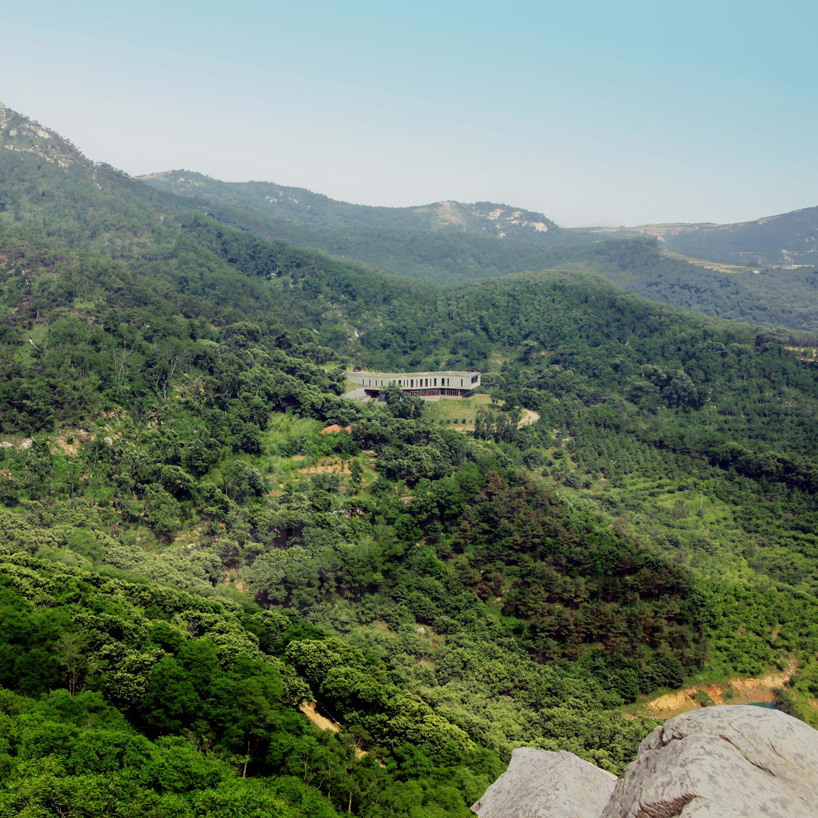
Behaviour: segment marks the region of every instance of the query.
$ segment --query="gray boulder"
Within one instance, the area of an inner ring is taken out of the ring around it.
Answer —
[[[492,784],[472,809],[481,818],[585,818],[598,818],[613,791],[616,777],[568,752],[553,752],[519,747],[513,751],[511,761],[505,773]]]
[[[641,743],[637,757],[617,784],[610,800],[601,813],[600,818],[784,818],[816,818],[818,814],[818,732],[802,722],[777,711],[758,707],[725,705],[698,710],[675,717],[658,727]]]
[[[567,752],[554,753],[522,748],[514,751],[509,768],[471,809],[482,818],[818,818],[818,731],[778,711],[756,707],[724,705],[698,710],[669,719],[642,741],[636,759],[614,785],[613,776]]]

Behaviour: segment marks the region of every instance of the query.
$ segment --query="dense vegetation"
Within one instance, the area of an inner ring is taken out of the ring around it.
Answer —
[[[758,266],[777,265],[818,265],[818,255],[815,248],[816,233],[818,229],[818,207],[810,207],[788,213],[739,224],[693,226],[689,229],[667,237],[668,247],[689,255],[714,261]]]
[[[548,266],[548,247],[581,242],[586,237],[573,231],[562,231],[539,214],[527,214],[551,226],[546,234],[532,231],[532,242],[517,234],[511,224],[509,237],[501,240],[465,212],[481,205],[459,206],[465,213],[462,224],[435,226],[436,206],[430,206],[415,217],[412,209],[357,207],[299,191],[297,207],[286,195],[275,205],[262,195],[241,195],[241,188],[194,175],[194,180],[184,179],[192,184],[174,184],[174,177],[146,177],[145,182],[152,188],[194,196],[188,203],[224,224],[251,231],[268,240],[278,240],[328,253],[338,258],[355,260],[382,269],[443,284],[452,284]],[[315,199],[328,203],[318,209],[307,203]],[[341,209],[342,216],[334,215],[336,207]],[[353,214],[345,214],[347,208],[353,209]],[[492,229],[498,226],[489,220]]]
[[[36,133],[17,120],[16,151],[2,150],[5,208],[0,214],[0,503],[0,770],[0,815],[334,815],[464,815],[518,744],[570,751],[620,772],[653,722],[622,714],[638,698],[703,675],[756,674],[776,664],[799,666],[786,705],[808,719],[818,676],[816,537],[818,367],[796,349],[818,344],[811,336],[699,318],[619,292],[595,275],[560,272],[516,276],[450,289],[372,271],[221,225]],[[393,392],[384,406],[345,401],[343,365],[353,362],[388,368],[480,367],[492,399],[467,435],[429,419],[421,401]],[[295,707],[313,698],[342,731],[316,731]],[[518,426],[521,406],[542,414],[537,424]],[[321,434],[331,422],[350,430]]]
[[[775,258],[711,253],[683,244],[688,234],[667,237],[668,246],[694,256],[762,267],[721,271],[668,254],[654,238],[634,238],[628,235],[606,240],[580,230],[562,231],[551,223],[548,232],[521,229],[515,224],[502,222],[503,238],[496,232],[488,234],[479,221],[472,226],[467,212],[457,229],[434,228],[435,209],[367,208],[334,201],[311,193],[264,183],[229,184],[186,172],[173,172],[144,179],[152,188],[192,196],[191,202],[222,223],[252,231],[266,239],[283,241],[446,285],[534,270],[555,269],[597,273],[625,289],[647,298],[721,318],[814,331],[818,330],[818,275],[813,268],[771,269],[766,265],[783,263],[776,253]],[[804,238],[787,232],[776,231],[770,240],[778,247],[800,246]],[[717,237],[731,236],[740,226],[714,230]],[[811,211],[789,215],[803,223]],[[732,241],[743,248],[743,232]],[[762,227],[769,232],[776,220],[769,220]]]
[[[167,816],[302,815],[329,817],[346,810],[373,815],[392,815],[406,810],[432,815],[466,814],[461,802],[477,797],[500,766],[492,754],[474,748],[465,735],[395,685],[370,656],[283,615],[114,578],[6,552],[2,556],[0,655],[0,745],[3,776],[0,788],[0,815],[70,814],[88,816],[137,815]],[[343,735],[315,732],[292,705],[310,694],[306,684],[319,665],[337,690],[357,668],[367,669],[368,693],[380,696],[391,717],[369,734],[350,725]],[[364,754],[359,745],[365,741],[375,750]]]
[[[557,269],[596,272],[621,288],[649,299],[696,311],[711,316],[757,324],[764,324],[813,331],[818,330],[818,269],[809,267],[792,269],[761,269],[737,268],[725,273],[667,253],[653,238],[629,238],[622,240],[610,240],[570,247],[548,249],[531,269]]]
[[[286,187],[266,182],[226,183],[195,172],[177,170],[141,177],[149,186],[158,190],[206,200],[211,204],[223,204],[236,206],[246,213],[251,212],[264,219],[289,222],[303,227],[338,231],[338,235],[347,234],[362,228],[366,231],[394,230],[406,233],[436,231],[488,236],[504,235],[545,245],[576,241],[575,231],[564,231],[543,214],[489,202],[467,204],[451,201],[413,207],[377,207],[356,205],[331,199],[302,188]]]

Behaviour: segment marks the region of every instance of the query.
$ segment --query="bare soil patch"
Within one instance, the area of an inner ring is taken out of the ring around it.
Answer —
[[[729,704],[774,703],[777,699],[777,691],[782,689],[790,679],[796,666],[793,661],[786,670],[776,671],[756,678],[737,677],[724,684],[698,685],[658,697],[645,705],[649,715],[658,718],[666,718],[705,707],[698,698],[704,698],[701,694],[706,693],[715,705]]]
[[[528,409],[522,409],[523,415],[518,424],[518,428],[522,428],[526,426],[531,425],[539,420],[541,416],[538,413]]]
[[[319,713],[317,709],[317,702],[313,701],[308,703],[302,703],[298,709],[321,730],[329,730],[333,732],[340,732],[341,726],[337,723]]]

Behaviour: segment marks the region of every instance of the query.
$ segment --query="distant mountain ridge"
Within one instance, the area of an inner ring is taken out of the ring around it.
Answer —
[[[185,196],[214,199],[222,203],[245,206],[261,210],[270,216],[290,220],[309,227],[332,228],[368,227],[373,229],[396,228],[405,230],[462,232],[485,236],[520,239],[537,243],[553,243],[553,235],[563,230],[544,214],[491,202],[463,203],[452,200],[411,207],[384,207],[350,204],[301,188],[284,186],[269,182],[227,183],[193,171],[173,170],[139,177],[152,187]]]
[[[780,267],[789,268],[818,265],[818,207],[810,207],[742,223],[728,224],[701,223],[691,224],[678,223],[652,224],[614,230],[603,228],[590,231],[613,237],[644,235],[655,237],[671,250],[685,255],[716,262],[756,267]]]
[[[562,228],[542,213],[491,202],[464,203],[451,201],[401,208],[358,205],[338,201],[302,188],[288,187],[269,182],[227,183],[196,172],[176,170],[138,177],[149,186],[234,211],[214,214],[221,220],[226,214],[238,220],[238,225],[271,236],[286,222],[302,230],[322,232],[322,236],[305,234],[286,238],[334,254],[352,257],[411,276],[438,278],[423,268],[422,252],[410,253],[411,258],[391,259],[389,250],[374,247],[380,243],[406,245],[406,239],[389,231],[441,233],[501,240],[516,245],[507,272],[518,272],[523,258],[530,255],[522,244],[552,247],[639,236],[655,237],[668,249],[697,259],[749,267],[793,267],[818,265],[818,206],[735,224],[695,223],[658,223],[619,228]],[[484,277],[452,264],[446,282]],[[463,251],[481,256],[485,249],[457,245],[439,249],[435,255],[453,255]],[[250,224],[247,217],[252,212],[254,224]]]
[[[310,191],[263,182],[227,183],[187,171],[173,171],[141,178],[153,190],[180,195],[193,207],[225,224],[253,232],[267,240],[283,241],[404,275],[450,285],[527,271],[558,269],[599,273],[619,286],[643,296],[720,317],[815,331],[818,327],[818,276],[808,269],[768,270],[774,263],[710,252],[680,246],[683,241],[704,240],[709,229],[721,241],[736,234],[713,224],[665,224],[616,229],[601,228],[586,230],[561,228],[541,214],[492,203],[463,204],[451,201],[412,208],[367,207],[339,202]],[[707,269],[709,262],[695,263],[664,251],[677,248],[685,255],[719,259],[751,268]]]

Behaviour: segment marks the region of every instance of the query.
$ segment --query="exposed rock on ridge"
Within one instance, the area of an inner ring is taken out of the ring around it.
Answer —
[[[139,177],[152,187],[186,196],[195,196],[213,201],[256,208],[261,212],[306,226],[327,229],[358,229],[461,232],[479,235],[522,240],[538,243],[552,243],[553,235],[561,232],[559,227],[542,213],[491,202],[464,203],[451,200],[410,207],[378,207],[359,205],[334,200],[303,188],[289,187],[266,182],[226,183],[192,171],[174,170]]]
[[[77,162],[88,162],[85,158],[69,141],[10,109],[0,101],[0,147],[8,150],[33,154],[49,162],[65,167]]]
[[[481,818],[698,818],[814,818],[818,815],[818,731],[780,712],[756,707],[728,705],[708,708],[675,717],[653,731],[640,745],[638,755],[606,799],[592,788],[599,779],[586,770],[601,772],[570,754],[516,749],[507,772],[495,782],[472,808]],[[530,753],[537,753],[536,761],[528,761]]]

